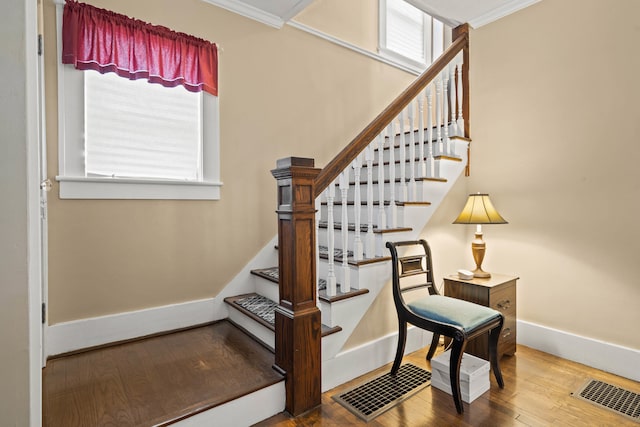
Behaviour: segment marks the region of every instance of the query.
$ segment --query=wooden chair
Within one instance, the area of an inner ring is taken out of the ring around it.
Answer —
[[[431,253],[428,243],[424,239],[419,241],[387,242],[386,247],[391,251],[392,261],[392,276],[393,296],[398,316],[399,328],[398,346],[391,374],[396,375],[404,355],[407,327],[408,323],[434,333],[426,358],[429,362],[434,355],[441,335],[452,339],[450,346],[450,376],[452,395],[458,413],[463,413],[459,380],[462,355],[469,340],[489,332],[489,347],[491,367],[500,388],[504,388],[497,352],[498,341],[504,320],[502,313],[487,307],[465,301],[440,295],[434,284]],[[429,294],[406,303],[402,293],[426,288]],[[406,247],[407,252],[416,247],[420,248],[421,254],[398,257],[398,247]],[[426,282],[420,281],[422,274]]]

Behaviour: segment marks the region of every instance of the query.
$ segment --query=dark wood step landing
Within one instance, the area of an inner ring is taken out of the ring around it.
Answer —
[[[44,427],[166,425],[185,418],[282,381],[284,377],[273,369],[274,354],[229,322],[221,321],[209,325],[49,360],[43,372],[43,423]]]

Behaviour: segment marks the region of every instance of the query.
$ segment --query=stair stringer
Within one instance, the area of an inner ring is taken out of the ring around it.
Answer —
[[[338,357],[348,339],[364,316],[375,299],[391,278],[389,261],[358,268],[358,283],[355,288],[367,288],[369,293],[358,297],[323,305],[323,310],[331,310],[330,318],[331,323],[342,326],[342,332],[324,338],[322,342],[322,358],[324,367],[326,362]],[[468,141],[453,137],[452,142],[456,144],[455,151],[460,154],[460,161],[441,160],[441,177],[446,178],[446,182],[427,182],[422,199],[431,202],[429,206],[419,205],[405,205],[404,210],[404,226],[412,229],[412,231],[403,233],[402,240],[410,240],[417,239],[437,208],[463,172],[467,161],[467,151]],[[323,368],[323,378],[334,374],[328,370]],[[385,237],[385,241],[392,239],[396,240],[393,236]],[[340,364],[329,364],[334,367]]]

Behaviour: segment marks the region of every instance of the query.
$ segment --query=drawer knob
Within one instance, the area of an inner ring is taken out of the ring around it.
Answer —
[[[510,306],[510,300],[506,299],[508,300],[503,300],[497,303],[497,305],[496,305],[498,309],[508,309]]]
[[[502,333],[502,337],[505,338],[511,335],[511,329],[509,328],[505,328],[507,329],[504,329]]]

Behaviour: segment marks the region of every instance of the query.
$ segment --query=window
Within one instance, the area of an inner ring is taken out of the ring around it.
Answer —
[[[199,199],[214,200],[220,198],[219,165],[219,132],[218,97],[202,91],[192,93],[179,84],[173,88],[150,82],[146,79],[130,80],[110,72],[103,74],[90,69],[84,71],[59,62],[58,78],[59,118],[59,174],[56,178],[60,183],[60,198],[117,199]],[[62,6],[59,6],[58,29],[61,35]]]
[[[443,52],[448,33],[443,23],[430,16],[403,0],[379,0],[379,51],[384,56],[417,71],[421,72]]]

